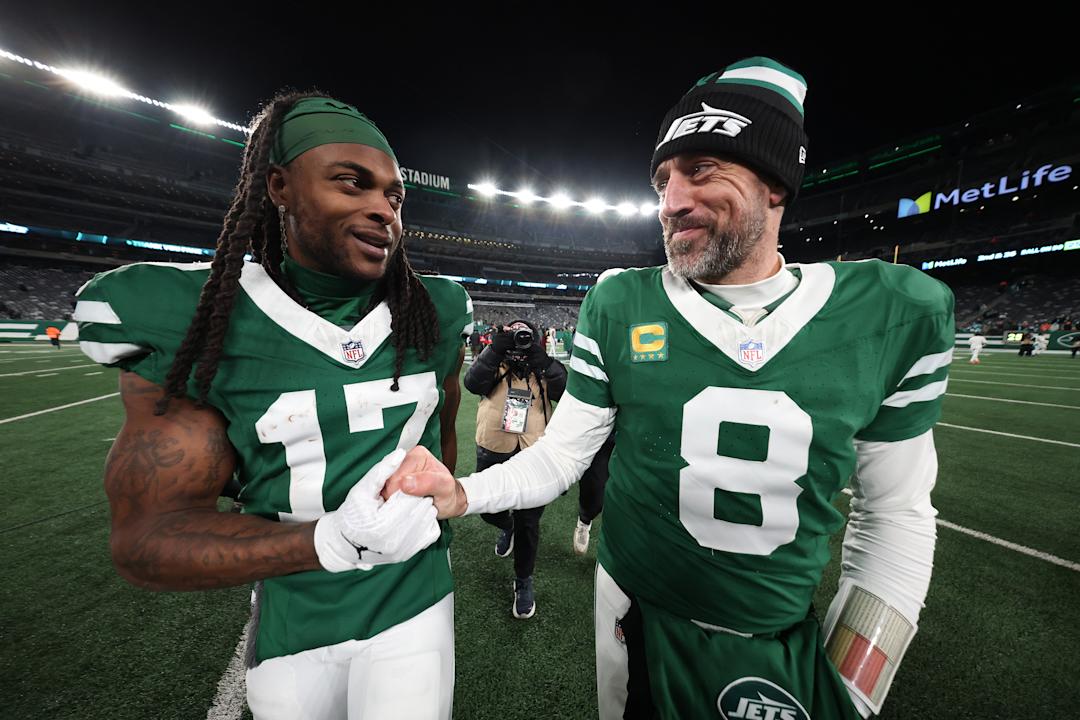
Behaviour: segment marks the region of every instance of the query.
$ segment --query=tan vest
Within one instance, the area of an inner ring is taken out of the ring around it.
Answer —
[[[541,399],[536,377],[530,373],[526,379],[519,379],[513,375],[509,375],[512,387],[524,390],[531,390],[532,396],[524,433],[509,433],[502,430],[502,422],[508,388],[506,377],[502,377],[488,395],[480,399],[477,412],[476,427],[476,444],[490,451],[502,453],[509,453],[519,448],[529,447],[537,441],[546,428],[545,409],[547,418],[551,418],[552,410],[550,400],[546,400],[546,408],[541,405]],[[545,400],[547,397],[547,380],[542,380]],[[506,363],[499,367],[499,376],[507,371]]]

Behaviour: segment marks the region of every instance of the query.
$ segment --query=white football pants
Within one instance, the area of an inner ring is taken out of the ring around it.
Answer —
[[[453,597],[453,593],[415,617],[366,640],[353,640],[267,660],[247,672],[247,700],[255,720],[450,720],[452,709],[455,664],[453,628]]]

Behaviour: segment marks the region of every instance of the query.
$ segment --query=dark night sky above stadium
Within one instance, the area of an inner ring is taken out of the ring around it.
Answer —
[[[661,116],[698,77],[751,54],[772,55],[808,78],[807,115],[811,166],[817,166],[1006,104],[1014,104],[1047,87],[1080,81],[1072,21],[1030,5],[1016,6],[1040,17],[979,20],[977,14],[991,12],[988,2],[963,13],[904,3],[845,14],[822,6],[804,22],[761,2],[751,6],[757,17],[716,2],[711,10],[678,10],[673,4],[653,3],[640,12],[613,4],[604,12],[582,2],[561,10],[552,5],[506,5],[485,12],[450,3],[434,14],[416,3],[394,3],[372,13],[369,3],[324,2],[262,3],[255,11],[227,3],[4,2],[0,4],[0,48],[59,66],[82,64],[111,72],[124,86],[153,98],[199,100],[224,119],[246,123],[253,109],[281,86],[318,87],[360,107],[382,126],[404,164],[470,182],[489,177],[510,190],[527,183],[541,195],[562,187],[575,196],[604,192],[611,199],[649,200],[647,163]]]

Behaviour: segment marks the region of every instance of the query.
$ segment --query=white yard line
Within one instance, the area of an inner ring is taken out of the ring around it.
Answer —
[[[942,519],[936,519],[936,524],[1000,546],[1075,571],[1080,572],[1080,564],[1025,546],[995,537],[986,533],[961,526]],[[841,491],[846,495],[851,496],[852,492],[849,488],[845,488]]]
[[[41,372],[40,368],[39,370],[0,374],[0,377],[13,377],[37,373]],[[90,367],[96,367],[96,364],[90,363],[92,364],[87,364],[56,368],[58,370],[66,370]]]
[[[938,422],[936,426],[942,426],[951,428],[984,433],[1014,438],[1059,445],[1080,448],[1080,444],[1016,434],[979,428],[950,424],[951,423]]]
[[[212,704],[206,715],[207,720],[237,720],[241,718],[246,707],[246,671],[244,664],[247,631],[246,627],[239,639],[233,654],[217,686],[217,691]]]
[[[1066,560],[1050,554],[992,536],[988,534],[958,525],[938,518],[936,524],[1006,548],[1033,557],[1061,566],[1074,571],[1080,572],[1080,564]]]
[[[954,368],[950,370],[950,377],[954,377],[957,372],[965,373],[968,372],[974,375],[1000,375],[1012,377],[1019,377],[1032,378],[1040,380],[1055,379],[1076,380],[1080,383],[1080,374],[1074,375],[1054,375],[1036,374],[1024,372],[1017,372],[1013,373],[1009,372],[990,371],[982,370],[963,370]]]
[[[10,418],[0,419],[0,425],[32,417],[61,410],[68,408],[118,396],[120,392],[113,393],[71,403]]]
[[[994,381],[973,380],[949,376],[950,383],[959,382],[1007,386],[1022,387],[1036,389],[1050,389],[1080,392],[1080,387],[1046,386]]]
[[[1074,409],[1080,410],[1080,406],[1072,405],[1067,405],[1029,401],[990,397],[952,393],[946,393],[946,396],[982,400],[1023,404],[1061,408]]]

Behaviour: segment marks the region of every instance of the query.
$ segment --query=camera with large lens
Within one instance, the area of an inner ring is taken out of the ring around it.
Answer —
[[[533,343],[533,332],[528,328],[516,330],[513,335],[515,349],[520,350],[527,350]]]

